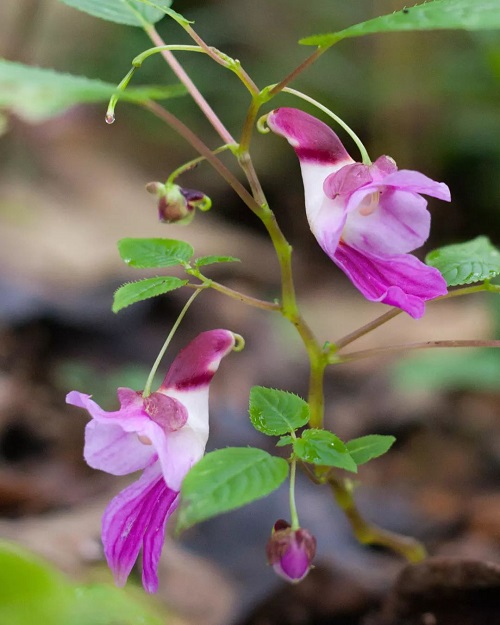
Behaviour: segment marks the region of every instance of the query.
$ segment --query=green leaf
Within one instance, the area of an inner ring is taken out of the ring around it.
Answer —
[[[139,0],[60,0],[65,4],[81,11],[102,19],[113,22],[126,25],[143,27],[157,22],[164,17],[166,9],[172,5],[171,0],[154,0],[154,7]]]
[[[19,117],[29,122],[40,122],[60,114],[76,104],[101,102],[107,102],[116,90],[116,85],[99,80],[62,73],[49,69],[29,66],[18,63],[0,59],[0,107],[6,107]],[[149,86],[130,88],[120,94],[121,99],[139,103],[152,99],[162,99],[184,95],[186,91],[182,85],[171,85],[166,87]]]
[[[234,257],[230,256],[217,256],[209,255],[211,256],[206,256],[196,259],[194,263],[196,267],[206,266],[211,264],[222,263],[237,262],[241,262],[239,258]]]
[[[405,8],[399,11],[360,23],[338,32],[312,36],[299,40],[302,45],[329,46],[343,39],[385,32],[434,30],[443,29],[487,30],[500,28],[500,3],[496,0],[436,0]]]
[[[183,530],[197,523],[227,511],[235,509],[267,495],[279,487],[288,475],[289,467],[286,460],[271,455],[261,449],[253,448],[233,448],[219,450],[206,454],[188,473],[181,486],[181,502],[178,514],[177,532]]]
[[[468,242],[446,246],[430,252],[426,257],[425,262],[429,265],[438,269],[442,274],[448,286],[454,286],[473,283],[491,279],[500,273],[500,252],[494,247],[486,236],[480,236]]]
[[[292,436],[288,435],[284,435],[286,436],[281,436],[277,443],[276,442],[276,447],[282,447],[293,444],[293,440]]]
[[[179,288],[187,284],[189,280],[184,280],[174,277],[155,277],[128,283],[118,288],[114,295],[114,299],[112,309],[115,313],[131,304],[157,296]]]
[[[135,593],[104,584],[92,586],[75,586],[49,564],[16,544],[0,540],[0,623],[7,625],[91,625],[138,625],[159,625],[165,622],[165,618],[153,612],[144,600],[142,591]]]
[[[159,238],[126,238],[118,241],[118,249],[121,257],[125,263],[132,267],[139,268],[157,268],[178,265],[188,261],[192,256],[194,252],[192,246],[185,242],[176,240]]]
[[[187,20],[184,16],[170,8],[167,8],[172,4],[171,0],[138,0],[141,2],[148,5],[159,9],[166,15],[172,18],[176,21],[181,25],[186,25],[194,23],[193,21]]]
[[[346,446],[339,438],[329,431],[317,429],[310,429],[304,431],[301,438],[297,439],[294,444],[294,450],[297,456],[305,462],[317,465],[331,466],[347,470],[356,473],[357,467]]]
[[[130,589],[124,590],[111,585],[99,584],[97,585],[75,587],[74,592],[73,610],[74,614],[71,620],[66,621],[64,625],[161,625],[169,621],[152,609],[151,602],[146,600],[142,589]]]
[[[359,465],[363,464],[374,458],[381,456],[387,452],[396,440],[394,436],[382,435],[368,435],[347,441],[346,447],[355,463]]]
[[[258,386],[251,388],[249,407],[250,420],[255,428],[265,434],[273,436],[280,435],[292,432],[308,423],[310,417],[308,404],[294,393]]]
[[[38,558],[15,544],[1,541],[0,546],[0,622],[12,625],[31,625],[35,614],[37,623],[50,623],[50,625],[63,625],[68,622],[71,608],[71,599],[70,588],[66,581],[58,572]]]

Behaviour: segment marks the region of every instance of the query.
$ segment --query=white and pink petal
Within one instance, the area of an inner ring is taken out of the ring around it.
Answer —
[[[121,408],[117,411],[104,411],[98,404],[92,400],[90,395],[74,391],[70,392],[66,397],[66,402],[72,405],[86,409],[92,418],[99,422],[118,425],[128,432],[136,432],[140,430],[149,419],[143,408],[143,402],[141,394],[129,389],[122,388],[118,390],[118,396],[121,401]]]
[[[146,468],[156,457],[156,452],[152,446],[141,443],[136,433],[126,432],[120,425],[104,423],[92,419],[86,426],[85,433],[84,458],[90,467],[115,475],[124,475]]]
[[[352,211],[348,217],[342,235],[345,243],[361,251],[380,256],[408,253],[422,246],[429,236],[431,218],[427,208],[427,201],[418,194],[387,188],[377,196],[377,200],[372,210],[363,210],[368,208],[362,204]]]

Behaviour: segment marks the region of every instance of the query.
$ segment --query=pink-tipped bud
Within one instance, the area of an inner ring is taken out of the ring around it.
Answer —
[[[211,200],[203,193],[199,191],[190,189],[186,189],[172,183],[163,184],[159,182],[151,182],[146,185],[146,190],[150,193],[156,195],[158,199],[158,213],[160,221],[164,223],[176,223],[181,225],[190,223],[194,216],[196,207],[203,211],[209,210],[211,206]]]
[[[298,583],[307,575],[311,567],[311,563],[314,558],[316,551],[316,539],[308,530],[301,528],[293,531],[291,527],[285,520],[278,520],[274,526],[271,537],[268,542],[266,548],[268,563],[273,566],[276,573],[285,580],[292,583]]]

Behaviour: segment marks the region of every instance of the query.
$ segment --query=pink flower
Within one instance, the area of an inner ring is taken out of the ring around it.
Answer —
[[[401,308],[414,318],[423,316],[426,301],[447,293],[446,284],[439,271],[422,263],[409,253],[422,245],[429,236],[430,218],[426,200],[419,194],[426,194],[450,202],[450,193],[446,184],[436,182],[416,171],[398,170],[394,161],[389,156],[382,156],[370,166],[354,162],[330,127],[314,117],[298,109],[280,108],[269,113],[267,123],[271,130],[287,139],[294,149],[300,161],[305,193],[306,211],[310,227],[322,249],[346,274],[367,299]]]
[[[291,527],[285,520],[278,520],[274,526],[273,531],[266,548],[268,561],[278,575],[287,581],[294,583],[300,582],[308,573],[311,567],[311,563],[316,553],[316,538],[312,536],[308,530],[301,528],[293,531]]]
[[[157,568],[163,544],[166,522],[178,505],[180,486],[187,472],[203,456],[209,430],[208,398],[210,382],[222,359],[235,345],[235,336],[227,330],[213,330],[199,335],[175,358],[159,390],[144,398],[141,393],[127,388],[119,388],[117,392],[121,408],[114,412],[105,412],[87,395],[72,390],[66,397],[67,403],[86,409],[93,419],[86,425],[84,456],[90,466],[117,476],[144,470],[139,480],[123,490],[110,502],[103,516],[102,537],[106,557],[118,586],[124,585],[142,547],[143,585],[148,592],[156,592],[158,585]]]

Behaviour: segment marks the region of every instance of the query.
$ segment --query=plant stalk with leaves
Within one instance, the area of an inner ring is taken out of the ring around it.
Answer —
[[[424,314],[425,303],[481,291],[499,292],[490,280],[500,273],[500,252],[484,237],[431,252],[423,264],[409,253],[423,244],[429,235],[430,217],[423,194],[450,200],[448,187],[414,171],[399,170],[391,157],[383,156],[373,162],[358,136],[337,115],[309,96],[288,86],[338,41],[370,34],[414,30],[452,29],[475,30],[500,27],[500,9],[495,2],[470,0],[435,0],[358,24],[340,32],[305,38],[300,43],[317,47],[314,52],[280,81],[260,88],[239,62],[205,42],[187,19],[172,9],[170,0],[61,0],[66,4],[106,20],[143,28],[154,45],[133,60],[131,69],[117,86],[4,61],[0,62],[0,81],[31,81],[32,99],[11,90],[4,103],[29,120],[41,121],[77,102],[110,99],[105,121],[114,123],[116,105],[122,99],[137,103],[165,122],[191,145],[199,156],[170,173],[166,183],[152,183],[147,189],[157,196],[160,220],[170,223],[189,223],[197,211],[210,209],[210,200],[201,192],[181,187],[177,181],[203,160],[221,176],[267,230],[281,272],[281,293],[275,301],[260,299],[211,280],[204,272],[213,264],[239,261],[224,254],[194,258],[194,249],[182,240],[126,238],[118,242],[120,256],[131,268],[167,270],[167,274],[131,282],[116,290],[113,306],[115,313],[129,305],[182,288],[194,290],[175,327],[196,297],[208,288],[252,307],[278,314],[295,328],[308,355],[310,374],[307,401],[287,391],[261,387],[251,388],[249,410],[251,424],[264,435],[277,437],[277,446],[288,448],[287,459],[245,446],[218,450],[202,456],[208,430],[208,413],[205,402],[201,415],[197,394],[201,387],[208,394],[208,383],[220,361],[231,348],[243,346],[234,333],[221,330],[199,336],[223,336],[223,346],[209,341],[199,353],[189,347],[175,360],[162,387],[152,390],[152,379],[166,348],[161,351],[142,393],[120,389],[121,410],[106,414],[85,395],[73,391],[67,401],[87,409],[92,416],[86,450],[92,466],[120,474],[139,467],[148,475],[112,502],[104,520],[108,559],[118,581],[123,584],[142,544],[146,556],[144,584],[148,590],[156,590],[159,547],[157,536],[163,536],[164,522],[179,502],[177,531],[270,494],[290,476],[290,524],[276,526],[268,553],[269,560],[281,575],[295,582],[307,575],[316,547],[315,539],[300,525],[294,490],[296,467],[302,467],[313,483],[328,485],[361,543],[384,545],[413,563],[425,557],[425,548],[414,539],[387,532],[364,520],[355,503],[353,482],[344,472],[357,474],[359,466],[389,451],[395,437],[371,434],[345,442],[324,427],[324,378],[327,367],[392,351],[439,347],[500,346],[500,341],[433,341],[350,352],[344,348],[404,311],[416,319]],[[368,324],[326,344],[318,340],[298,305],[292,263],[292,250],[269,204],[252,159],[251,141],[255,129],[285,137],[298,156],[305,188],[305,205],[311,229],[321,247],[368,300],[385,303],[393,308]],[[177,52],[198,54],[235,74],[248,95],[248,106],[239,138],[235,139],[175,56]],[[189,94],[224,144],[213,149],[157,100]],[[354,161],[337,136],[324,122],[301,110],[277,107],[262,115],[262,109],[284,92],[307,102],[341,125],[360,149],[361,162]],[[129,83],[146,59],[160,53],[180,82],[178,86],[133,88]],[[165,15],[172,19],[193,39],[193,45],[165,44],[153,25]],[[229,152],[247,181],[245,185],[220,158],[222,152]],[[134,454],[125,468],[120,464],[122,447],[134,443]],[[148,503],[141,514],[134,504],[158,500],[162,514]],[[182,267],[185,279],[168,275],[169,267]],[[37,90],[44,93],[43,105],[37,106]],[[152,525],[161,532],[150,539]],[[178,457],[181,469],[175,467],[171,456]],[[182,435],[196,442],[185,445]]]

